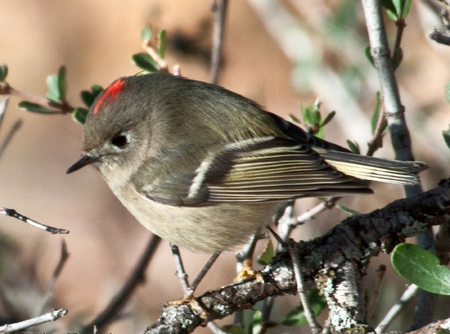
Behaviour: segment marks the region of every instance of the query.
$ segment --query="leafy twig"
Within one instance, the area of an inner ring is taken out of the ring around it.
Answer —
[[[381,8],[381,2],[376,0],[363,0],[362,2],[370,43],[371,52],[379,79],[383,102],[385,109],[385,113],[391,135],[392,143],[397,160],[414,160],[411,147],[411,141],[409,131],[406,125],[404,114],[404,108],[401,103],[398,88],[394,74],[394,67],[390,55]],[[421,292],[415,312],[412,329],[419,328],[431,321],[433,313],[435,296],[425,292]],[[431,227],[418,236],[418,244],[422,247],[435,253],[434,239]],[[413,186],[405,186],[404,189],[407,197],[419,195],[422,191],[420,184]]]
[[[61,103],[56,102],[27,93],[14,88],[5,82],[0,82],[0,95],[11,95],[19,97],[25,100],[45,107],[54,109],[62,114],[70,113],[74,111],[75,108],[69,105],[67,102]]]

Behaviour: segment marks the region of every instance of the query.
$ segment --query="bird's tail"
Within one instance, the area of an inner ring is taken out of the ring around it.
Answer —
[[[360,155],[344,152],[327,150],[320,153],[326,162],[338,170],[348,175],[361,179],[383,182],[410,185],[418,184],[419,180],[418,173],[423,170],[429,168],[424,162],[408,161],[399,161]]]

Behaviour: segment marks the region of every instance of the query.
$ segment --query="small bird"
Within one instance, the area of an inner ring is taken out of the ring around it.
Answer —
[[[115,195],[140,223],[163,239],[194,252],[219,253],[249,241],[250,236],[266,225],[270,224],[276,211],[286,200],[304,197],[335,196],[373,193],[365,180],[411,185],[419,183],[417,173],[428,167],[423,162],[405,162],[357,155],[342,147],[310,135],[297,126],[263,109],[251,100],[218,86],[165,73],[156,73],[145,75],[119,78],[99,95],[89,111],[84,128],[82,158],[68,169],[67,174],[91,164],[97,168]]]

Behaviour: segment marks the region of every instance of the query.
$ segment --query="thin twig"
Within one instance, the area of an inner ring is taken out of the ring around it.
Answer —
[[[143,49],[156,61],[159,67],[159,70],[163,72],[168,72],[168,66],[165,60],[160,57],[158,53],[153,46],[151,41],[147,42],[144,41],[142,44]]]
[[[0,333],[6,333],[15,332],[33,326],[56,320],[64,316],[68,313],[68,310],[64,308],[61,308],[39,316],[34,318],[23,321],[13,324],[4,325],[0,327]]]
[[[229,333],[224,331],[217,325],[217,324],[211,321],[212,322],[208,322],[207,327],[215,334],[224,334]]]
[[[332,209],[336,204],[341,197],[329,197],[326,201],[322,201],[317,205],[302,214],[292,218],[293,217],[289,218],[289,212],[285,213],[279,220],[278,233],[281,239],[286,241],[294,228],[306,222],[306,221],[314,219],[317,215],[326,210]]]
[[[293,268],[295,275],[295,279],[297,287],[297,291],[302,304],[305,316],[311,329],[312,333],[317,334],[321,333],[321,328],[316,320],[309,301],[306,291],[304,287],[305,286],[300,261],[295,249],[296,248],[289,244],[288,250],[292,260]]]
[[[449,14],[448,10],[442,9],[440,12],[440,16],[442,24],[442,25],[439,29],[435,29],[430,35],[430,38],[441,44],[446,45],[450,45],[450,25],[449,20],[450,22]]]
[[[367,156],[373,156],[373,155],[378,149],[382,147],[382,142],[383,132],[385,131],[386,127],[386,118],[383,109],[383,111],[379,113],[379,116],[377,122],[372,138],[368,141],[367,146],[368,144],[368,149],[366,153]]]
[[[382,321],[378,325],[375,329],[375,332],[379,333],[384,332],[389,325],[401,311],[407,302],[411,300],[416,294],[419,289],[415,284],[411,284],[405,291],[399,300],[388,312]]]
[[[259,239],[259,233],[255,233],[251,238],[249,242],[241,249],[236,253],[236,258],[237,262],[236,267],[237,274],[240,274],[244,267],[244,263],[246,259],[253,258],[253,255],[255,248],[256,243]]]
[[[145,278],[145,272],[150,262],[154,255],[161,240],[158,236],[152,235],[146,248],[130,276],[123,286],[121,290],[114,296],[109,304],[92,322],[82,328],[80,332],[84,334],[92,333],[93,327],[95,326],[99,329],[106,325],[114,319],[122,309],[133,293],[139,284],[143,282]]]
[[[176,266],[176,272],[185,293],[189,293],[190,289],[188,278],[188,276],[185,270],[181,257],[178,246],[171,244],[171,248],[174,258]],[[218,325],[211,321],[207,323],[207,325],[213,333],[218,334],[225,334]]]
[[[249,242],[236,253],[236,269],[237,275],[240,275],[244,267],[244,261],[249,258],[253,258],[253,255],[255,248],[256,243],[259,238],[256,232],[251,238]],[[234,315],[234,319],[233,323],[238,326],[244,327],[244,310],[239,308]]]
[[[222,56],[224,33],[228,0],[213,0],[213,4],[212,9],[215,18],[214,23],[213,44],[211,58],[211,83],[217,84],[218,80],[220,67]]]
[[[174,257],[176,268],[176,274],[179,279],[183,289],[183,291],[187,291],[189,287],[188,275],[187,274],[184,268],[184,267],[179,250],[178,246],[177,246],[173,244],[171,246],[172,253]]]
[[[377,279],[374,290],[372,298],[369,304],[367,313],[369,318],[372,318],[374,313],[376,303],[378,300],[380,293],[380,291],[384,276],[386,272],[386,266],[381,264],[377,270]]]
[[[0,95],[11,95],[19,97],[27,101],[41,105],[50,108],[54,109],[62,114],[73,112],[75,108],[69,105],[67,102],[61,103],[56,102],[24,92],[14,88],[5,82],[0,82]]]
[[[29,218],[17,212],[13,209],[3,208],[5,207],[0,207],[0,214],[6,215],[20,220],[28,224],[53,234],[68,234],[70,230],[57,228],[51,226],[45,225]]]
[[[53,291],[55,283],[61,272],[70,255],[68,251],[67,250],[67,244],[64,239],[62,239],[61,246],[61,253],[59,261],[53,273],[48,282],[46,287],[44,296],[41,302],[42,304],[41,309],[38,313],[42,313],[53,295]]]
[[[191,297],[196,289],[212,266],[217,259],[220,255],[222,253],[216,252],[212,254],[212,255],[207,262],[200,272],[185,292],[183,299],[187,299]]]
[[[1,145],[0,148],[0,159],[4,152],[7,147],[15,135],[22,125],[23,123],[21,119],[20,119],[16,121],[10,129],[5,139]],[[0,121],[1,123],[1,119]]]
[[[395,56],[396,51],[397,52],[399,52],[403,34],[404,29],[406,26],[405,21],[403,17],[404,11],[404,6],[401,6],[401,13],[398,14],[399,18],[395,23],[397,28],[393,51]]]

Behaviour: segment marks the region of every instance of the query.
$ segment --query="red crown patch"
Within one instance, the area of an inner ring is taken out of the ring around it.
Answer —
[[[99,99],[97,103],[94,108],[93,114],[95,115],[98,113],[101,106],[105,101],[110,101],[114,99],[117,95],[123,88],[125,81],[124,79],[118,79],[109,86],[108,86]]]

